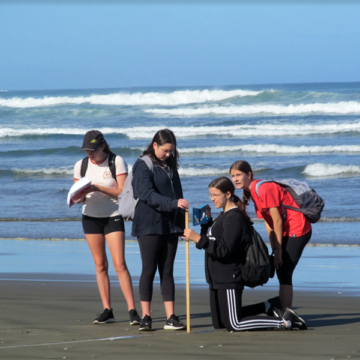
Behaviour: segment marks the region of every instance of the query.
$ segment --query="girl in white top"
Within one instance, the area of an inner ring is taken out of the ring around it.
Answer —
[[[118,276],[121,288],[127,303],[129,312],[131,325],[139,324],[140,318],[135,309],[134,299],[131,278],[125,262],[125,243],[124,222],[118,211],[118,203],[117,199],[123,188],[128,173],[126,164],[122,158],[112,154],[106,141],[100,131],[94,130],[86,132],[81,150],[85,150],[89,158],[85,175],[92,183],[91,187],[77,195],[74,201],[78,203],[84,202],[82,213],[82,222],[85,236],[94,260],[96,271],[97,282],[104,310],[94,321],[95,324],[115,322],[110,300],[110,285],[108,273],[108,263],[105,246],[106,241],[110,251],[115,269]],[[80,160],[74,166],[74,178],[75,182],[81,178],[81,167],[84,160]],[[110,156],[115,156],[116,179],[112,176],[109,160]]]

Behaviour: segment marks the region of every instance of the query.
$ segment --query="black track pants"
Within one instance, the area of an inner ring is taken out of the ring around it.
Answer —
[[[169,234],[167,235],[150,235],[138,237],[138,241],[142,260],[142,272],[140,278],[139,289],[141,301],[151,301],[153,292],[153,283],[157,268],[159,271],[163,301],[174,301],[175,295],[175,289],[173,273],[174,264],[178,243],[178,234]]]
[[[221,289],[217,290],[210,290],[210,303],[213,326],[217,329],[225,328],[229,331],[242,331],[257,330],[280,329],[284,328],[284,322],[282,318],[272,317],[264,315],[262,316],[254,316],[256,315],[264,313],[265,307],[264,303],[260,303],[243,307],[241,306],[242,290],[226,289]]]

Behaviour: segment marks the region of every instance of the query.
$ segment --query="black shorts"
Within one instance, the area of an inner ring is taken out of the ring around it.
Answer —
[[[106,235],[115,232],[123,232],[125,231],[123,218],[120,215],[112,217],[102,218],[91,217],[83,214],[82,218],[82,222],[84,234],[101,234]]]

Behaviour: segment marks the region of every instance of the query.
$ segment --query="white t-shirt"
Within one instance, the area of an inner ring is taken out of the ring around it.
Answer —
[[[117,198],[111,197],[99,191],[95,191],[86,195],[85,202],[82,209],[82,213],[88,216],[101,218],[112,217],[119,215]],[[118,186],[110,171],[108,157],[102,164],[95,164],[89,158],[88,167],[85,175],[90,181],[91,179],[93,185],[98,185],[110,188],[116,189]],[[128,170],[126,163],[118,154],[115,159],[116,176],[127,174]],[[81,178],[81,169],[82,159],[75,164],[74,171],[74,176],[75,182]]]

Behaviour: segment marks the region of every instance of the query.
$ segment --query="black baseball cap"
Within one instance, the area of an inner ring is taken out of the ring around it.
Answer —
[[[85,134],[82,147],[81,150],[85,150],[96,151],[103,143],[104,145],[105,140],[102,133],[100,131],[96,130],[91,130]]]

